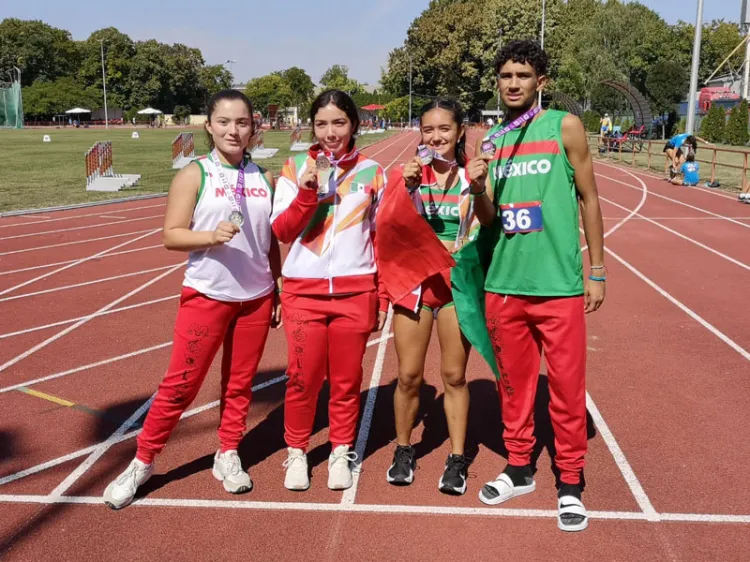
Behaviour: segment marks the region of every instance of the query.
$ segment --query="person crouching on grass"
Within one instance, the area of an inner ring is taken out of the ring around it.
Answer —
[[[328,487],[333,490],[348,489],[353,483],[350,462],[357,459],[352,449],[359,414],[363,359],[369,335],[383,328],[388,307],[388,298],[379,298],[375,245],[376,211],[386,183],[383,168],[356,150],[355,137],[360,123],[356,105],[345,92],[327,89],[313,101],[310,114],[316,143],[308,152],[287,159],[278,180],[272,220],[273,231],[282,243],[292,244],[283,267],[282,303],[288,353],[287,384],[284,408],[285,439],[288,449],[284,484],[288,490],[303,491],[310,487],[306,452],[312,431],[318,397],[324,380],[330,383],[329,415],[331,451],[328,463]]]
[[[279,246],[271,231],[273,177],[244,156],[253,131],[251,102],[237,90],[223,90],[209,99],[206,124],[211,152],[189,164],[176,175],[169,190],[163,234],[166,249],[189,252],[176,321],[170,362],[138,437],[135,460],[105,489],[103,500],[111,509],[120,509],[132,503],[137,489],[152,476],[155,456],[161,452],[181,416],[196,397],[217,352],[223,343],[219,434],[220,448],[215,454],[212,473],[228,493],[250,492],[253,484],[249,474],[243,470],[237,449],[244,432],[251,399],[252,380],[257,370],[271,324],[279,325],[280,313],[275,290],[280,268]]]
[[[680,170],[682,177],[676,176],[669,180],[673,185],[693,186],[697,186],[700,180],[700,166],[698,162],[696,162],[694,152],[690,151],[687,155],[685,162],[681,165]]]

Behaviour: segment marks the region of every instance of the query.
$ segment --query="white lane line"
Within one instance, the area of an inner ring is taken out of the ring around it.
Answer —
[[[26,248],[22,249],[5,252],[0,252],[0,256],[4,256],[35,251],[83,244],[105,240],[124,237],[154,231],[151,229],[145,229],[147,230],[142,230],[107,236],[70,242]]]
[[[721,219],[741,226],[746,228],[750,228],[750,225],[717,213],[712,212],[666,196],[651,191],[651,195],[697,211]],[[600,174],[595,174],[612,182],[620,184],[633,189],[638,189],[637,186]],[[622,169],[623,172],[627,173],[639,181],[643,183],[641,179],[634,175]]]
[[[267,511],[340,512],[379,514],[465,516],[556,519],[557,510],[494,508],[472,508],[437,506],[374,504],[359,504],[345,505],[333,503],[270,502],[232,500],[172,499],[164,498],[142,498],[134,501],[132,506],[143,508],[152,507],[212,509],[237,509]],[[40,495],[7,495],[0,495],[0,503],[23,503],[49,505],[58,504],[92,505],[102,506],[102,498],[95,496],[72,496],[56,497]],[[750,515],[674,513],[660,513],[658,521],[736,524],[750,524]],[[619,511],[599,511],[588,511],[589,518],[597,520],[636,521],[653,524],[641,512]]]
[[[366,403],[360,425],[360,429],[355,446],[357,457],[352,475],[353,485],[343,493],[340,504],[354,504],[355,500],[362,466],[373,417],[376,400],[382,374],[386,349],[391,335],[390,331],[393,315],[392,307],[389,311],[382,331],[389,335],[380,339],[376,357],[368,390]]]
[[[627,268],[635,275],[676,306],[735,351],[743,357],[746,361],[750,361],[750,353],[725,334],[719,330],[687,306],[678,300],[669,293],[646,276],[627,261],[614,252],[610,248],[605,248],[605,251]]]
[[[0,486],[26,477],[60,465],[77,458],[93,453],[102,443],[96,444],[48,461],[0,478]],[[221,401],[217,400],[198,407],[193,408],[185,412],[181,415],[180,420],[186,419],[218,407]],[[257,392],[271,386],[286,380],[286,376],[283,375],[253,386],[252,392]],[[114,444],[134,438],[141,432],[141,429],[137,429],[120,435]]]
[[[106,215],[100,215],[97,217],[102,218],[120,219],[126,219],[127,217],[120,216]]]
[[[19,269],[0,272],[0,276],[8,275],[53,267],[72,263],[79,260],[67,260],[65,261],[52,263],[29,267]],[[154,245],[138,248],[117,252],[114,252],[106,254],[101,258],[107,258],[143,251],[160,248],[164,248],[163,243]]]
[[[705,192],[715,196],[717,196],[735,201],[737,200],[737,197],[725,193],[718,189],[706,188],[698,186],[690,187],[691,190],[697,190]],[[633,172],[648,178],[659,180],[663,182],[665,181],[665,177],[661,176],[638,169]],[[597,161],[596,163],[605,166],[618,170],[625,171],[623,167],[616,165],[606,163]]]
[[[750,271],[750,266],[710,247],[696,240],[670,228],[646,216],[638,214],[636,218],[644,220],[668,232],[693,244],[718,256],[746,270]],[[600,199],[621,209],[628,210],[627,208],[601,196]]]
[[[105,441],[99,444],[93,452],[50,493],[50,497],[60,497],[94,465],[122,436],[144,416],[150,407],[157,393],[155,393],[147,400]]]
[[[369,158],[372,158],[377,155],[383,152],[389,148],[397,144],[403,140],[403,138],[408,138],[408,133],[406,137],[401,137],[401,135],[396,135],[397,138],[394,139],[394,142],[390,143],[386,146],[370,155],[366,156]]]
[[[72,323],[82,319],[85,317],[78,317],[35,327],[8,333],[0,334],[0,339],[4,339],[23,335],[34,332]],[[118,308],[112,309],[96,316],[97,317],[105,316],[121,312],[151,305],[178,298],[181,295],[177,294]]]
[[[132,239],[97,253],[72,262],[55,270],[36,277],[6,289],[0,291],[0,296],[56,274],[101,256],[107,253],[138,241],[151,235],[162,229],[155,229],[155,230]]]
[[[0,241],[38,236],[84,230],[101,227],[107,227],[116,225],[160,218],[164,218],[162,214],[135,218],[112,222],[112,221],[90,225],[47,231],[40,231],[18,235],[8,236],[0,238]]]
[[[40,350],[76,329],[98,315],[112,308],[164,278],[185,265],[186,261],[171,268],[121,297],[115,300],[63,330],[1,365],[0,366],[0,372],[4,371],[15,364]]]
[[[29,214],[31,215],[19,215],[18,218],[27,219],[35,219],[39,218],[44,219],[50,219],[52,218],[48,216],[38,215],[33,215]],[[5,225],[6,227],[13,226],[19,226],[18,224],[15,224],[11,225]],[[33,223],[23,223],[24,226],[28,224],[35,224]],[[45,221],[38,221],[41,222],[47,222]]]
[[[603,438],[637,503],[649,521],[658,521],[658,515],[646,493],[623,452],[590,395],[586,392],[587,407],[597,428],[599,435]]]
[[[21,223],[6,225],[0,225],[0,229],[21,226],[26,226],[34,224],[41,224],[81,218],[85,218],[98,216],[102,213],[89,213],[91,214],[76,215],[56,218],[44,217],[37,215],[19,215],[19,217],[26,218],[46,218],[51,220],[45,220],[34,222]],[[149,209],[154,208],[163,207],[167,204],[162,203],[162,204],[142,206],[125,209],[118,209],[117,212],[125,213],[137,210]]]
[[[165,270],[174,266],[168,265],[129,273],[110,277],[97,279],[80,283],[52,288],[24,294],[16,295],[10,297],[0,298],[0,303],[4,302],[46,294],[55,293],[71,289],[122,279]]]

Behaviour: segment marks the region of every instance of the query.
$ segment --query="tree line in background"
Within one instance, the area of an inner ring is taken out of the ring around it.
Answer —
[[[564,93],[577,100],[596,116],[595,131],[599,128],[598,117],[604,112],[627,111],[627,101],[614,90],[601,84],[603,80],[614,79],[630,83],[648,98],[655,115],[670,114],[668,128],[673,128],[677,120],[676,107],[688,94],[694,25],[683,22],[670,26],[654,11],[636,2],[625,3],[618,0],[547,0],[545,47],[550,57],[549,90]],[[500,47],[512,39],[536,38],[540,36],[541,3],[524,0],[432,0],[426,10],[412,22],[403,45],[390,53],[381,81],[385,93],[401,96],[409,91],[409,63],[411,59],[414,92],[428,96],[447,95],[455,97],[475,113],[484,108],[495,109],[493,61]],[[698,82],[703,82],[742,39],[739,25],[722,21],[714,21],[704,25]],[[744,53],[742,49],[729,62],[730,68],[740,69]]]
[[[108,107],[123,107],[128,118],[139,109],[152,106],[168,113],[202,112],[211,93],[231,85],[232,75],[221,65],[206,65],[200,50],[181,44],[168,45],[154,40],[136,41],[112,27],[96,31],[83,41],[74,41],[68,31],[55,28],[40,21],[5,19],[0,24],[0,73],[16,66],[22,70],[24,114],[36,118],[49,118],[75,106],[94,108],[102,107],[102,88],[101,39],[104,47]]]

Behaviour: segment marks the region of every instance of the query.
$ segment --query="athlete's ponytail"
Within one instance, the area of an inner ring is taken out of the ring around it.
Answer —
[[[420,123],[425,114],[434,109],[442,109],[451,113],[452,117],[458,128],[460,130],[463,125],[464,117],[464,110],[459,102],[448,98],[436,98],[422,106],[420,114]],[[455,155],[456,161],[460,167],[466,167],[466,133],[465,131],[458,140],[456,146]]]

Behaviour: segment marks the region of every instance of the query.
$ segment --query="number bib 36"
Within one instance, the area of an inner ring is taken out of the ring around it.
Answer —
[[[541,201],[533,201],[531,202],[525,202],[500,205],[501,215],[503,230],[506,234],[524,233],[542,231],[543,227],[542,205]]]

